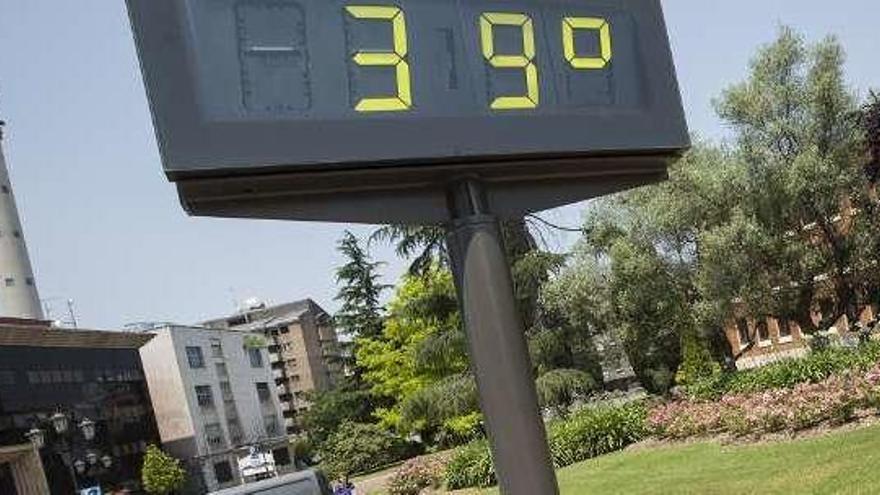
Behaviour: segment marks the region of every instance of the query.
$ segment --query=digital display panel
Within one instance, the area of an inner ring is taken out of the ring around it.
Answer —
[[[349,1],[268,0],[187,0],[199,80],[200,108],[207,119],[216,121],[250,119],[427,118],[464,116],[493,118],[531,115],[588,114],[600,107],[629,112],[639,107],[644,96],[634,20],[625,9],[586,0],[562,2],[509,2],[413,0],[391,4]]]
[[[653,181],[665,170],[666,162],[690,145],[662,10],[657,0],[127,0],[166,175],[178,184],[184,202],[192,212],[203,194],[219,194],[230,201],[262,195],[342,194],[349,191],[415,188],[430,189],[437,204],[437,189],[450,175],[473,173],[507,187],[545,178],[598,176],[631,166]],[[196,179],[251,178],[267,174],[285,174],[293,190],[282,191],[277,182],[212,190],[193,187]],[[547,188],[544,201],[533,201],[521,186],[516,194],[525,209],[557,202]],[[567,201],[579,195],[561,194]],[[389,168],[407,173],[388,174]],[[655,157],[649,167],[644,157]]]

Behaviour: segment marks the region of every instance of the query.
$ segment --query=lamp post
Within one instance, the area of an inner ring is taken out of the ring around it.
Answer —
[[[42,422],[38,420],[25,436],[38,451],[48,447],[58,455],[68,470],[75,490],[80,490],[79,476],[88,475],[96,479],[112,467],[114,463],[112,457],[107,454],[101,455],[93,448],[97,430],[95,422],[85,417],[78,422],[74,420],[73,415],[69,415],[59,410]],[[71,424],[77,425],[71,429]]]

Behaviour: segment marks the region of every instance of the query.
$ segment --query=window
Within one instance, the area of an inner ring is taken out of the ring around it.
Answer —
[[[213,398],[211,387],[206,385],[200,385],[195,387],[196,395],[198,404],[202,407],[213,407],[214,403]]]
[[[9,194],[10,190],[8,186],[4,184],[5,185],[0,186],[0,190],[2,190],[2,193],[7,194]]]
[[[766,321],[760,321],[757,325],[757,332],[758,338],[761,343],[766,343],[770,341],[770,335],[768,326]]]
[[[230,463],[225,460],[224,461],[215,463],[213,466],[216,480],[220,484],[228,483],[234,480],[233,474]]]
[[[225,363],[216,363],[216,370],[217,374],[220,379],[228,378],[228,371],[227,367]]]
[[[745,319],[738,319],[736,323],[737,327],[740,346],[745,346],[752,342],[751,341],[748,324]]]
[[[21,238],[22,236],[21,232],[18,230],[14,230],[13,233],[13,237],[17,238]]]
[[[0,370],[0,385],[15,385],[15,375],[14,371],[8,370]]]
[[[225,443],[221,426],[219,423],[206,424],[205,429],[206,440],[210,447],[223,447]]]
[[[33,277],[27,277],[25,281],[27,286],[33,286],[35,285],[35,281]]]
[[[791,324],[788,319],[778,319],[777,323],[779,331],[779,338],[786,341],[790,340],[792,336]]]
[[[274,436],[279,434],[279,426],[277,418],[275,414],[272,414],[264,416],[264,424],[267,435]]]
[[[269,387],[267,382],[260,382],[256,384],[256,388],[258,397],[260,402],[263,403],[270,402],[271,398]]]
[[[237,418],[232,418],[234,419],[229,419],[227,424],[230,436],[231,443],[234,445],[241,445],[243,442],[243,433],[241,425]]]
[[[234,401],[233,393],[229,382],[220,382],[221,396],[224,402],[230,402]]]
[[[285,447],[277,448],[272,451],[273,456],[276,465],[281,466],[286,466],[291,464],[291,459],[289,450]]]
[[[204,368],[204,359],[201,348],[196,346],[186,346],[186,353],[190,368],[196,369],[199,368]]]
[[[262,354],[260,348],[250,347],[252,348],[246,348],[249,356],[250,364],[252,368],[262,368],[263,366]]]
[[[223,358],[223,353],[222,344],[219,339],[212,339],[211,343],[212,357],[217,358]]]
[[[5,286],[7,287],[11,287],[15,286],[15,279],[10,277],[6,277],[8,278],[5,278]]]

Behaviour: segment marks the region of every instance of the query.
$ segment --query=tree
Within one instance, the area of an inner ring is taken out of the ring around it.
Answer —
[[[564,416],[567,410],[577,398],[584,398],[596,389],[597,384],[591,375],[579,370],[565,369],[555,369],[540,376],[536,381],[536,387],[540,405],[551,408],[560,416]]]
[[[360,340],[374,338],[381,334],[383,326],[383,309],[380,301],[382,292],[389,286],[380,283],[378,269],[383,263],[372,261],[367,251],[362,248],[358,240],[352,233],[347,231],[339,242],[337,249],[348,261],[336,270],[336,280],[340,288],[336,298],[342,305],[334,317],[336,328],[347,340],[341,343],[342,350],[340,360],[342,365],[350,374],[350,380],[343,384],[344,388],[356,390],[363,388],[362,371],[355,357]]]
[[[337,249],[348,261],[336,271],[336,280],[341,286],[335,299],[343,304],[335,316],[336,327],[342,334],[353,338],[362,337],[371,338],[381,334],[383,322],[381,299],[381,293],[389,286],[379,283],[380,275],[376,272],[383,263],[371,261],[369,254],[361,247],[357,238],[350,232],[346,232],[340,241]]]
[[[308,433],[309,441],[315,445],[320,445],[342,425],[347,422],[368,423],[374,421],[373,413],[378,406],[376,397],[369,390],[362,390],[341,388],[318,393],[309,398],[310,407],[300,417],[300,426]]]
[[[361,473],[387,465],[405,457],[410,449],[406,442],[398,436],[374,424],[348,423],[343,424],[319,449],[321,457],[321,466],[328,476],[334,479],[343,479],[355,474]]]
[[[147,493],[154,495],[167,495],[183,488],[186,481],[186,471],[181,465],[179,460],[168,455],[155,445],[149,445],[144,458],[142,470],[142,483]]]

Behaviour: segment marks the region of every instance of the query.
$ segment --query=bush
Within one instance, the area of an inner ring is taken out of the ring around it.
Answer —
[[[618,450],[645,437],[648,432],[646,424],[646,408],[640,403],[631,403],[622,405],[580,409],[566,419],[553,422],[548,428],[548,440],[555,467],[562,467],[594,457]],[[456,452],[446,469],[447,488],[451,490],[472,487],[486,487],[495,484],[496,480],[490,452],[486,441],[472,443]]]
[[[443,480],[446,461],[444,457],[432,456],[434,457],[421,457],[407,461],[392,477],[389,481],[387,487],[389,495],[417,495],[426,488],[439,488]]]
[[[144,489],[148,494],[165,495],[182,488],[186,482],[186,473],[179,460],[168,455],[156,446],[152,444],[148,446],[144,459],[141,473]]]
[[[593,409],[582,409],[565,420],[552,423],[548,430],[548,440],[555,467],[564,467],[594,457],[618,450],[643,438],[647,433],[645,408],[640,402],[616,406],[606,406]]]
[[[858,371],[865,371],[880,361],[880,342],[869,342],[855,349],[831,348],[814,352],[803,358],[783,360],[757,369],[721,374],[695,382],[686,389],[687,393],[691,398],[708,400],[717,399],[728,394],[737,394],[758,392],[776,389],[791,388],[803,383],[818,383],[835,374],[849,370]]]
[[[487,440],[480,440],[472,443],[457,450],[446,467],[445,476],[447,490],[454,490],[473,487],[488,487],[497,483],[495,471],[489,446]]]
[[[725,433],[737,436],[758,435],[780,431],[796,431],[825,423],[840,424],[851,420],[855,412],[860,409],[877,408],[880,403],[880,365],[866,372],[857,373],[849,372],[832,376],[818,383],[801,383],[793,387],[752,393],[727,395],[717,402],[698,399],[671,402],[657,407],[650,412],[648,424],[660,437],[681,438]]]
[[[360,473],[368,472],[400,460],[412,453],[412,448],[405,440],[375,424],[363,424],[346,422],[320,446],[319,451],[321,458],[321,466],[325,473],[332,479],[338,479]]]

